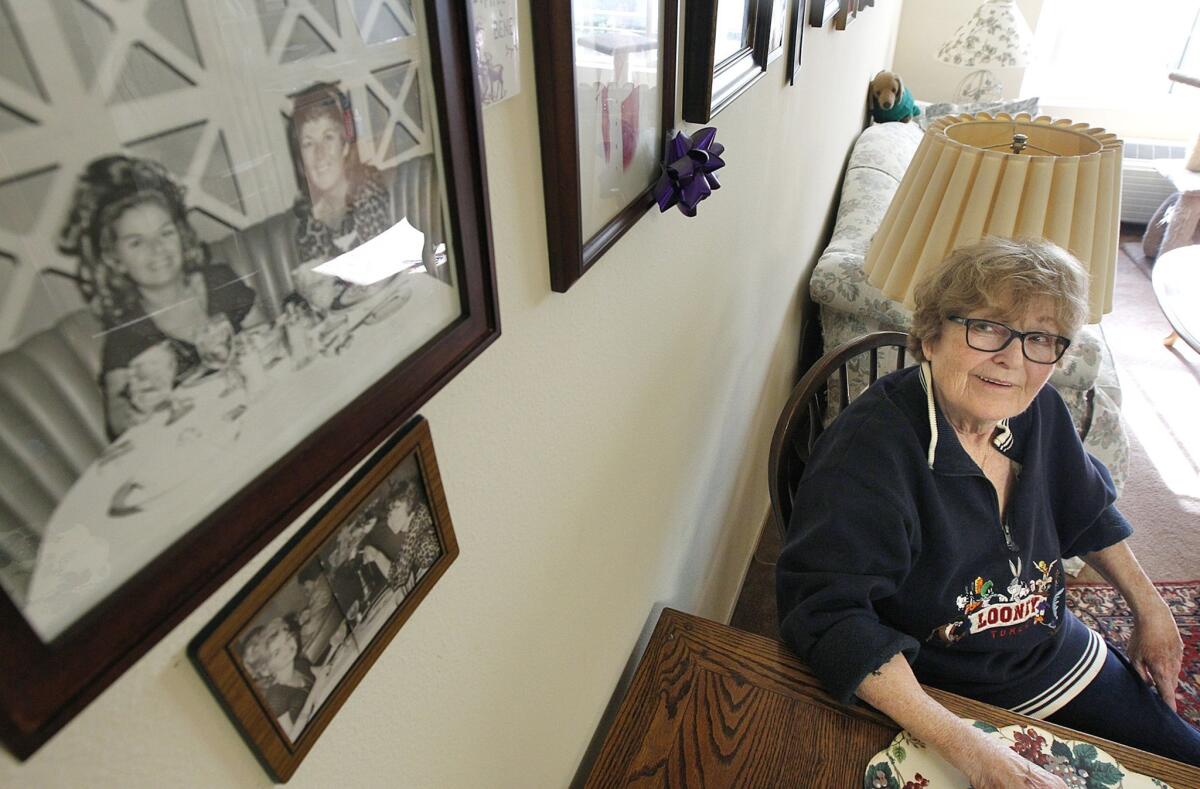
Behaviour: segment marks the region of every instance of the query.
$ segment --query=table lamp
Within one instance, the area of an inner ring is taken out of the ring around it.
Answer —
[[[985,0],[966,23],[961,26],[938,50],[936,59],[946,64],[977,69],[966,76],[959,85],[955,102],[995,101],[1001,99],[1001,83],[987,67],[1023,67],[1029,64],[1033,38],[1032,31],[1017,7],[1015,0]]]
[[[940,117],[929,126],[868,250],[864,266],[869,282],[889,297],[911,308],[914,285],[926,271],[939,265],[953,249],[976,242],[984,236],[1045,238],[1072,252],[1090,273],[1089,322],[1099,321],[1101,315],[1111,311],[1119,228],[1122,140],[1101,128],[1040,116],[979,113]]]

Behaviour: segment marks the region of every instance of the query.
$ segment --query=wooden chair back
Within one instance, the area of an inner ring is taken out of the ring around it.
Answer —
[[[872,333],[847,343],[826,354],[812,366],[796,385],[777,422],[770,449],[768,472],[772,511],[781,535],[785,535],[790,521],[797,487],[817,439],[824,430],[828,418],[834,417],[847,407],[851,401],[881,376],[906,366],[906,349],[909,335],[903,332],[884,331]],[[894,353],[882,349],[895,348]]]

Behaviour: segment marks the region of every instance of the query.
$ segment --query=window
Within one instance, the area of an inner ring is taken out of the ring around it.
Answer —
[[[1036,26],[1034,56],[1022,83],[1021,95],[1040,97],[1043,105],[1119,109],[1142,112],[1170,108],[1177,112],[1200,108],[1200,90],[1168,81],[1168,74],[1173,70],[1200,71],[1200,4],[1194,0],[1158,0],[1152,3],[1132,4],[1125,0],[1045,0]]]

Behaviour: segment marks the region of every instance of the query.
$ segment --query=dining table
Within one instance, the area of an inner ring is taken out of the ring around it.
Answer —
[[[842,704],[831,696],[803,662],[782,642],[670,608],[663,609],[595,758],[585,766],[587,788],[616,787],[902,787],[906,784],[880,765],[899,756],[898,743],[913,760],[914,743],[890,717],[861,703]],[[1200,788],[1199,768],[929,687],[924,689],[952,712],[989,729],[1036,727],[1064,743],[1082,744],[1115,758],[1124,774],[1122,786]],[[931,781],[926,789],[968,789],[960,774],[960,781]]]
[[[1160,308],[1172,328],[1172,332],[1162,343],[1170,348],[1179,337],[1193,350],[1200,353],[1200,312],[1197,308],[1197,302],[1200,298],[1200,245],[1189,245],[1174,248],[1160,255],[1155,262],[1152,274],[1152,286]]]
[[[113,440],[79,477],[57,505],[44,528],[23,614],[39,637],[49,642],[109,595],[366,389],[462,314],[458,289],[418,269],[410,269],[363,301],[324,316],[306,330],[308,349],[299,350],[295,331],[289,346],[282,320],[244,331],[245,356],[221,370],[205,369],[174,387],[169,403]]]

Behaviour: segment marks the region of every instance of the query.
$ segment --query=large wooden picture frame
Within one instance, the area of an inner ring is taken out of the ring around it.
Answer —
[[[448,0],[292,2],[281,12],[257,4],[180,0],[178,19],[164,21],[162,4],[133,7],[118,0],[91,0],[51,12],[36,4],[0,4],[0,23],[22,46],[3,67],[29,77],[0,82],[0,376],[0,737],[17,759],[31,754],[335,483],[498,336],[500,331],[469,3]],[[89,37],[99,19],[120,34],[103,44]],[[155,299],[174,288],[189,295],[166,305]]]
[[[278,781],[287,781],[364,675],[459,553],[426,420],[420,418],[389,440],[279,554],[193,641],[188,652],[208,685],[268,771]]]
[[[540,6],[532,17],[551,286],[557,292],[567,292],[623,234],[655,204],[652,188],[659,175],[668,135],[674,123],[675,69],[678,0],[636,0],[633,11],[614,8],[615,13],[602,13],[604,2],[587,4],[581,0],[564,0]],[[615,28],[614,19],[624,20]]]
[[[764,75],[770,55],[773,10],[778,0],[717,0],[706,3],[688,3],[685,10],[682,113],[684,120],[695,123],[707,123],[747,90]],[[722,5],[740,8],[743,1],[745,5],[744,15],[728,17],[722,13]],[[722,28],[732,20],[734,24],[727,30]]]

